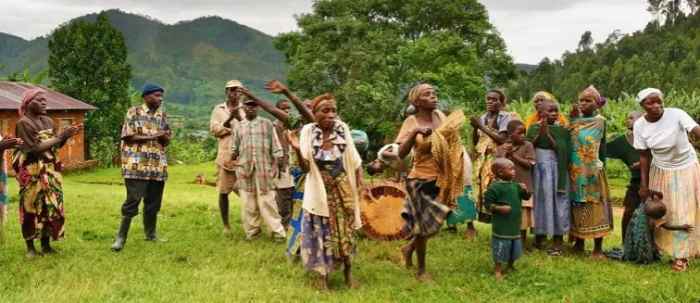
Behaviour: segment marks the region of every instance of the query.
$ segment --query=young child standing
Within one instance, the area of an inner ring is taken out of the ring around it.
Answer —
[[[532,143],[525,140],[525,127],[523,122],[519,120],[511,120],[507,126],[507,142],[497,148],[496,157],[509,159],[515,164],[515,182],[524,184],[528,192],[532,192],[532,169],[535,164],[535,151]],[[533,227],[532,199],[528,199],[522,203],[521,237],[524,247],[526,243],[527,230]]]
[[[493,214],[492,221],[492,254],[495,265],[495,276],[497,280],[502,280],[504,276],[503,266],[507,265],[506,270],[514,269],[514,263],[522,254],[522,242],[520,236],[520,229],[522,217],[522,200],[526,200],[530,198],[530,194],[527,190],[525,185],[514,182],[516,171],[514,163],[506,158],[496,158],[492,164],[491,169],[494,174],[496,179],[488,188],[484,196],[485,208],[489,210]]]
[[[568,195],[568,170],[571,146],[571,136],[568,129],[557,124],[559,117],[559,108],[557,104],[551,101],[543,101],[539,105],[541,119],[537,124],[531,125],[527,132],[527,139],[531,141],[535,147],[536,163],[533,169],[534,205],[535,248],[542,249],[544,240],[549,236],[553,236],[553,245],[549,251],[550,255],[557,256],[561,255],[563,242],[563,235],[570,231],[570,203]]]

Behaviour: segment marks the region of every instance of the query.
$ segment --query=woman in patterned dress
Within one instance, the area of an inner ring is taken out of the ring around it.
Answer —
[[[306,269],[320,274],[323,290],[328,288],[328,277],[338,263],[343,263],[345,280],[347,287],[357,287],[351,275],[351,259],[356,251],[356,232],[361,226],[358,198],[359,189],[362,185],[361,159],[352,139],[348,126],[337,118],[337,108],[335,98],[328,93],[315,98],[312,102],[312,109],[316,122],[305,125],[302,129],[298,141],[293,140],[289,143],[298,155],[301,168],[307,172],[304,188],[301,251],[302,260]]]
[[[62,183],[62,177],[60,173],[60,164],[57,154],[59,148],[71,137],[77,134],[81,130],[82,125],[67,127],[57,135],[51,118],[47,115],[45,91],[38,89],[32,89],[25,92],[19,111],[20,118],[16,126],[16,136],[24,142],[15,150],[12,161],[19,187],[20,221],[23,236],[26,242],[28,259],[37,255],[34,245],[34,240],[39,238],[41,242],[42,253],[47,254],[56,253],[50,245],[50,239],[57,240],[62,239],[64,232],[64,218]]]
[[[577,107],[572,111],[570,128],[572,149],[570,161],[570,171],[571,187],[570,198],[572,202],[571,209],[572,214],[571,235],[576,240],[574,250],[580,252],[584,251],[585,239],[594,239],[594,249],[591,257],[598,258],[605,258],[602,249],[603,240],[612,228],[612,211],[609,199],[609,191],[604,166],[606,122],[604,117],[598,114],[598,109],[604,105],[604,99],[593,86],[588,86],[579,96]]]

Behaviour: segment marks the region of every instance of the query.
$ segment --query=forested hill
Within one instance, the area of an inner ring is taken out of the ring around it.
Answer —
[[[132,66],[133,76],[132,81],[133,87],[140,88],[145,81],[155,82],[167,87],[167,100],[182,103],[208,103],[223,99],[223,86],[226,80],[237,78],[254,87],[262,87],[264,81],[271,79],[284,79],[286,67],[284,56],[273,47],[272,37],[263,33],[235,22],[217,17],[205,17],[170,25],[142,16],[127,13],[117,10],[111,10],[106,13],[111,23],[124,34],[129,53],[128,61]],[[0,76],[28,68],[35,73],[46,68],[48,55],[47,39],[43,37],[28,41],[12,35],[0,33],[0,65],[5,66],[0,72]],[[90,20],[95,20],[98,14],[91,14],[79,18]]]
[[[559,60],[550,60],[546,58],[531,72],[521,72],[521,76],[509,86],[511,97],[529,98],[533,92],[543,89],[551,91],[561,99],[569,101],[576,97],[577,92],[589,84],[595,84],[605,96],[616,98],[626,93],[633,95],[641,89],[649,86],[658,87],[665,91],[680,91],[691,92],[700,90],[700,13],[696,12],[687,16],[681,13],[672,19],[667,19],[662,25],[655,21],[648,24],[644,30],[625,35],[616,32],[609,35],[605,42],[597,43],[592,42],[589,33],[583,35],[578,49],[574,52],[566,52]]]

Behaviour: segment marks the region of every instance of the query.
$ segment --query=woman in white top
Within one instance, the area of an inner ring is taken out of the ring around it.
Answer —
[[[662,251],[671,254],[674,259],[672,267],[674,271],[685,271],[688,267],[688,257],[700,256],[700,233],[692,228],[700,223],[700,214],[697,210],[700,206],[700,166],[696,153],[688,139],[689,131],[700,137],[700,127],[685,111],[675,108],[664,108],[662,91],[652,88],[646,88],[638,94],[637,100],[646,113],[643,119],[638,119],[634,126],[634,147],[640,151],[641,184],[640,195],[643,202],[650,196],[650,192],[659,192],[663,194],[663,200],[667,208],[667,213],[664,219],[669,224],[686,226],[683,230],[673,231],[658,229],[656,233],[656,242]]]

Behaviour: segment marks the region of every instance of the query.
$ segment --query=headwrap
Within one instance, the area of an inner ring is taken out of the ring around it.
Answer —
[[[555,96],[552,94],[546,91],[539,91],[535,93],[532,99],[533,103],[538,97],[542,97],[553,102],[558,102]]]
[[[652,95],[656,95],[660,97],[659,98],[663,99],[663,94],[660,89],[652,88],[647,88],[640,91],[637,96],[636,101],[641,104],[645,99],[652,96]]]
[[[148,83],[146,84],[145,84],[142,90],[142,97],[144,97],[158,91],[162,93],[164,92],[164,89],[157,85]]]
[[[408,101],[412,104],[414,104],[423,91],[434,88],[429,84],[425,83],[421,83],[421,84],[416,85],[410,89],[410,90],[407,97]]]
[[[582,96],[587,95],[593,96],[599,108],[604,106],[607,102],[607,99],[601,95],[599,91],[592,85],[590,85],[580,93],[579,98]]]
[[[330,93],[326,93],[326,94],[321,95],[314,98],[311,102],[311,109],[314,114],[318,109],[319,109],[321,105],[330,103],[335,105],[336,103],[335,97],[331,94]]]
[[[26,90],[23,94],[22,98],[22,102],[18,110],[19,112],[19,117],[23,116],[26,112],[27,107],[32,100],[39,94],[41,93],[45,93],[46,91],[40,88],[31,88],[33,89]]]

